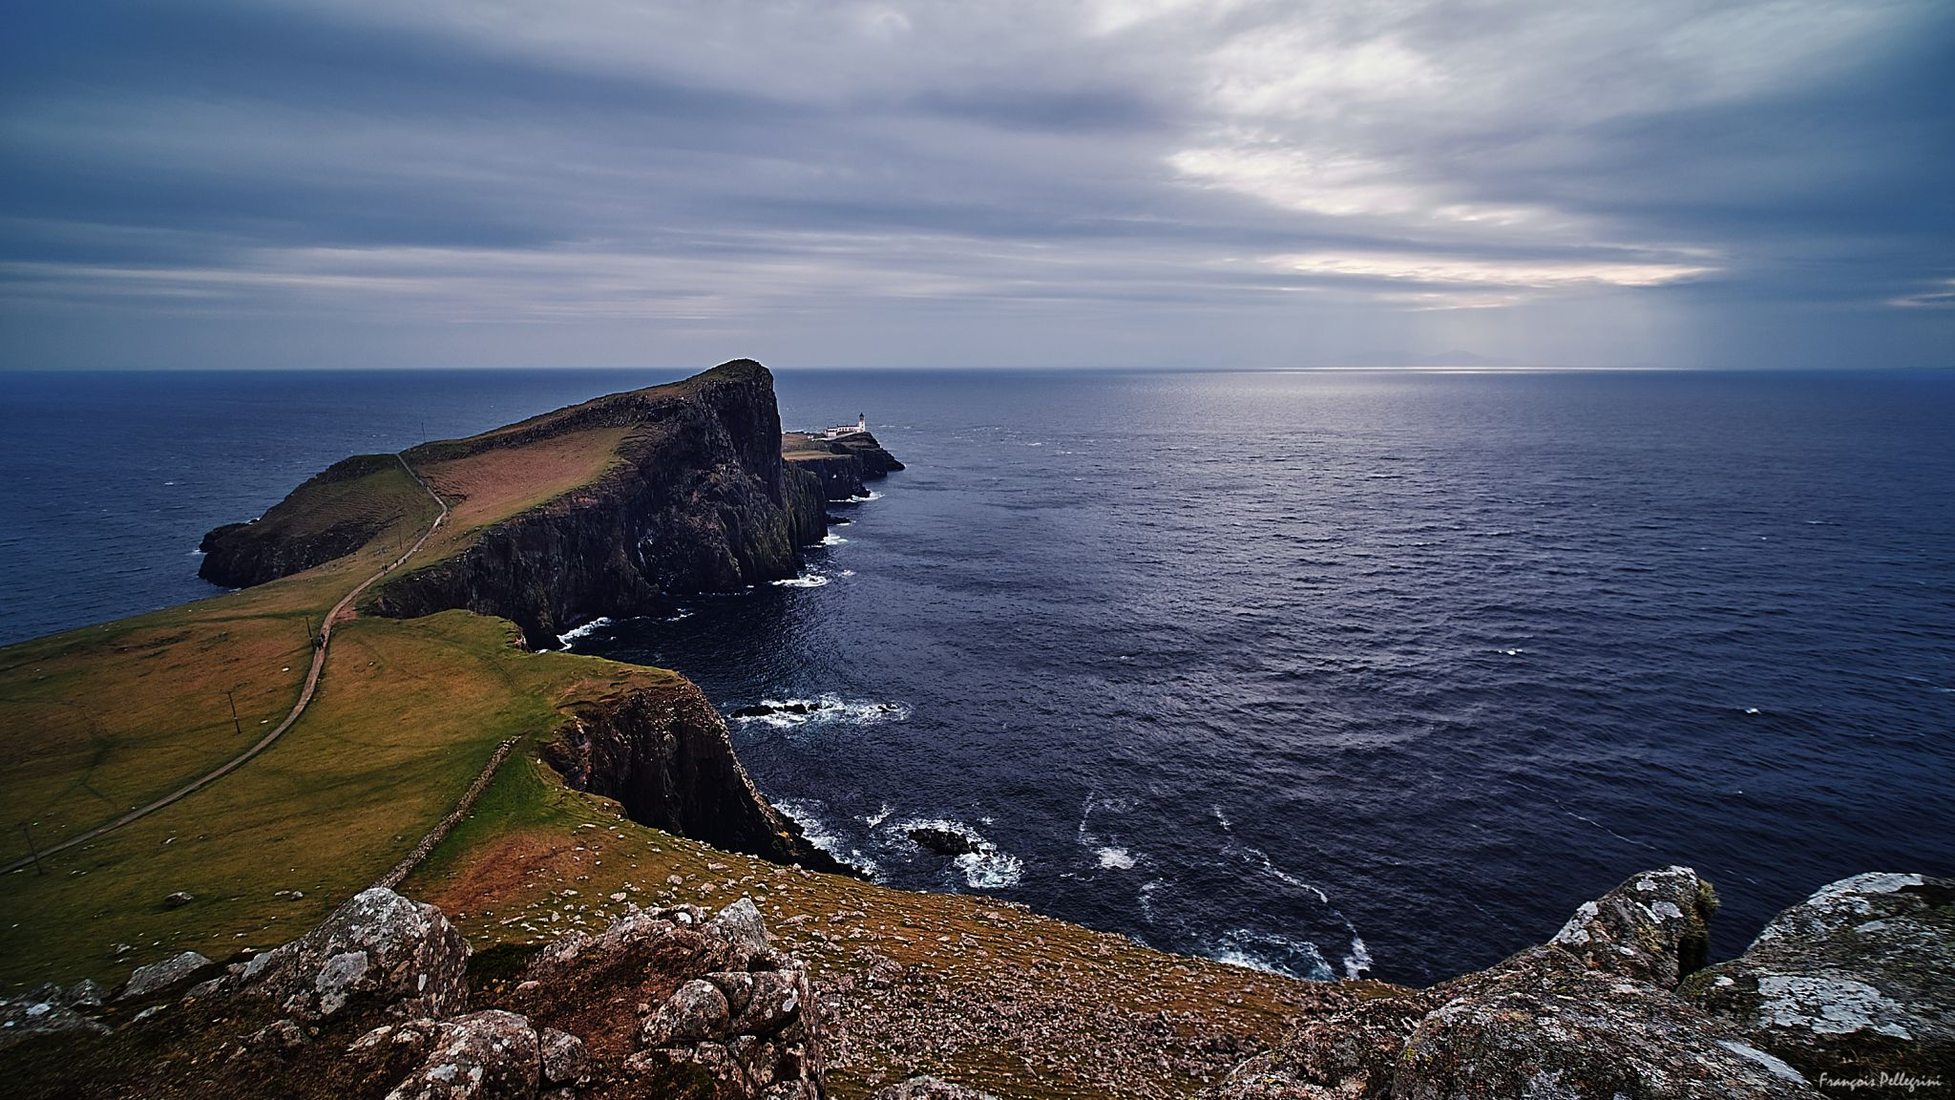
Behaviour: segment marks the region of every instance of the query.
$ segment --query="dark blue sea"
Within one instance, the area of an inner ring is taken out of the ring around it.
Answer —
[[[1574,907],[1643,867],[1688,862],[1717,882],[1725,901],[1712,951],[1735,954],[1770,915],[1825,882],[1864,870],[1955,872],[1955,373],[963,373],[806,371],[778,375],[788,425],[836,424],[862,413],[908,467],[855,505],[799,583],[694,601],[676,620],[602,624],[570,642],[578,649],[680,668],[725,709],[802,700],[815,713],[734,720],[734,740],[760,785],[835,851],[896,886],[991,893],[1162,947],[1322,978],[1357,971],[1418,984],[1484,965],[1551,934]],[[472,432],[595,394],[668,379],[670,373],[569,371],[282,374],[0,374],[7,440],[0,452],[0,640],[14,640],[205,595],[193,551],[203,529],[257,513],[341,455]],[[926,821],[967,832],[981,850],[952,860],[917,848],[906,830]]]

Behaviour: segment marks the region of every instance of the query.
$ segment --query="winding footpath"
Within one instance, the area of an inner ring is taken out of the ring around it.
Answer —
[[[400,556],[360,582],[334,605],[325,617],[300,696],[284,720],[252,746],[228,762],[171,793],[93,829],[0,867],[0,874],[11,873],[60,852],[95,839],[175,803],[238,769],[272,745],[299,720],[316,693],[323,672],[334,625],[368,587],[403,564],[424,546],[450,516],[446,502],[414,471],[400,452],[395,454],[398,461],[412,480],[438,504],[440,511],[428,529]]]

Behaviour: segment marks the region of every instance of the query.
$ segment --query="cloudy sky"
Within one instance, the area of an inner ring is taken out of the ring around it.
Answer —
[[[1864,2],[1233,0],[951,0],[910,3],[531,0],[94,0],[13,5],[0,49],[0,367],[219,366],[695,365],[746,354],[774,364],[1274,367],[1476,360],[1530,365],[1903,366],[1955,363],[1955,4]]]

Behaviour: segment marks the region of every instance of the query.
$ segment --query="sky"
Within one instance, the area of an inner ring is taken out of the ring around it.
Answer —
[[[1441,364],[1818,368],[1955,365],[1955,3],[1909,2],[1230,0],[953,0],[911,3],[569,0],[94,0],[12,5],[0,43],[0,368],[201,367],[697,366],[745,355],[776,365],[1262,368]]]

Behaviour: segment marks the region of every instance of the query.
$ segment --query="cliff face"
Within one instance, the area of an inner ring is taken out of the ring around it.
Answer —
[[[841,865],[807,841],[798,827],[773,808],[757,791],[735,756],[723,721],[696,686],[676,677],[673,687],[663,690],[642,690],[575,709],[575,716],[545,748],[545,757],[571,787],[617,799],[634,821],[707,842],[721,848],[828,872],[843,872]]]
[[[840,501],[864,495],[867,491],[863,482],[884,477],[889,473],[904,469],[903,464],[887,451],[870,432],[860,431],[832,439],[805,433],[789,433],[783,436],[782,447],[791,468],[797,468],[820,479],[822,490],[828,500]]]
[[[518,622],[531,646],[551,646],[560,633],[598,617],[660,613],[679,595],[734,589],[794,575],[801,566],[799,547],[826,534],[822,478],[783,460],[771,374],[758,363],[739,359],[674,385],[611,395],[469,439],[424,445],[405,453],[417,471],[601,429],[624,429],[615,463],[594,481],[472,532],[461,550],[428,565],[404,570],[375,590],[367,609],[385,615],[410,618],[457,607]],[[398,518],[399,509],[334,507],[353,494],[333,489],[400,464],[392,455],[348,459],[311,480],[258,521],[219,528],[206,536],[203,575],[220,584],[243,586],[276,579],[349,553]]]
[[[672,387],[613,395],[476,440],[419,448],[408,455],[416,464],[465,457],[474,450],[524,444],[541,435],[620,426],[633,429],[620,447],[621,462],[589,486],[482,530],[463,552],[388,582],[371,604],[380,613],[406,618],[457,607],[517,621],[532,646],[547,646],[569,628],[600,617],[665,612],[674,597],[706,591],[724,591],[792,576],[801,569],[799,547],[826,534],[817,481],[783,462],[771,374],[760,364],[741,359]]]

